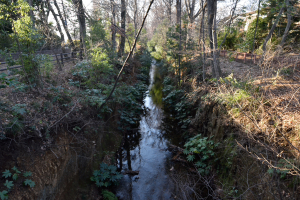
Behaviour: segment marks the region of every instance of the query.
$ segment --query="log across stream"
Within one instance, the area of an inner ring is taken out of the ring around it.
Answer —
[[[135,133],[127,134],[125,137],[125,142],[122,148],[122,152],[118,159],[118,164],[124,174],[125,174],[117,189],[117,195],[119,199],[128,200],[144,200],[151,199],[156,200],[173,199],[173,195],[174,186],[169,175],[171,167],[172,154],[167,149],[167,139],[163,138],[163,133],[160,126],[162,121],[163,115],[162,109],[155,105],[150,97],[149,92],[153,84],[155,69],[155,64],[153,64],[150,71],[150,83],[148,92],[144,100],[144,105],[147,109],[146,116],[141,119],[139,128]]]

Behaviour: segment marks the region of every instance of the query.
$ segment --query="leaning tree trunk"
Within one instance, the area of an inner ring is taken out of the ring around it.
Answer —
[[[72,49],[73,51],[75,48],[75,47],[74,43],[70,34],[67,26],[63,18],[62,14],[56,1],[57,0],[53,0],[55,6],[58,12],[58,15],[63,25],[64,29],[66,33]]]
[[[47,2],[48,8],[54,17],[54,19],[55,19],[58,30],[61,36],[61,41],[63,44],[64,40],[64,35],[62,31],[61,26],[58,19],[56,14],[54,10],[53,9],[53,8],[50,3],[49,0],[47,0]]]
[[[292,23],[292,17],[290,13],[291,12],[290,9],[289,4],[289,0],[286,0],[287,16],[287,21],[288,19],[287,23],[284,33],[284,34],[281,41],[280,46],[282,47],[284,44],[288,34],[290,27]]]
[[[270,30],[268,35],[265,39],[263,46],[263,51],[265,55],[266,49],[266,47],[267,43],[270,39],[274,31],[281,16],[284,8],[284,5],[283,5],[280,10],[276,19],[273,25],[272,26],[271,30]]]
[[[120,43],[118,52],[118,56],[121,57],[123,56],[125,48],[125,36],[126,30],[125,32],[126,28],[126,2],[125,0],[121,0],[121,26],[123,34],[121,34]]]

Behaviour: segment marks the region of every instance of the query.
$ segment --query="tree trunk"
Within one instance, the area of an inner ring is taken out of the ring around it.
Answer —
[[[128,55],[127,56],[127,57],[122,66],[121,70],[120,70],[115,82],[114,86],[107,98],[106,98],[104,103],[100,106],[99,110],[101,111],[101,110],[111,97],[114,91],[117,86],[118,81],[120,77],[121,76],[125,66],[131,56],[133,52],[133,50],[135,47],[140,34],[144,25],[149,12],[154,1],[155,0],[151,0],[150,4],[148,8],[145,16],[143,20],[140,28],[136,36],[134,41],[133,46],[130,51]]]
[[[258,25],[260,10],[260,6],[261,0],[259,0],[258,7],[258,12],[257,16],[256,25],[254,36],[253,41],[252,54],[254,53],[255,45],[256,34],[257,32]]]
[[[31,19],[33,23],[34,26],[35,24],[35,20],[33,12],[33,10],[30,10],[29,14],[30,14]],[[28,0],[28,4],[32,7],[33,7],[33,3],[32,0]]]
[[[202,16],[201,23],[200,36],[200,38],[202,33],[202,69],[203,81],[205,81],[205,73],[206,75],[205,62],[206,62],[205,59],[205,33],[204,24],[205,12],[203,4],[204,4],[204,0],[201,0]],[[200,48],[200,44],[199,42],[199,46]]]
[[[116,32],[115,28],[116,22],[116,6],[114,0],[110,0],[111,4],[112,14],[112,34],[111,38],[112,42],[112,48],[114,52],[116,48]]]
[[[208,26],[209,39],[210,49],[210,56],[213,57],[213,51],[214,47],[213,42],[213,30],[212,26],[213,28],[214,14],[214,0],[209,0],[207,5],[208,9],[207,7]],[[213,65],[214,65],[213,61],[211,61],[212,71],[212,76],[215,77],[216,75],[215,69],[214,69]]]
[[[188,15],[189,20],[187,30],[186,45],[186,49],[189,42],[191,35],[193,35],[193,29],[194,17],[195,1],[196,0],[192,0],[192,4],[190,1],[191,0],[185,0],[185,3]]]
[[[289,5],[289,0],[286,0],[287,16],[287,21],[288,19],[287,23],[282,39],[280,44],[281,48],[284,44],[288,34],[290,27],[292,23],[292,17],[290,13],[291,13]]]
[[[181,0],[176,0],[176,24],[179,25],[181,20]]]
[[[137,11],[138,7],[137,4],[137,0],[135,0],[134,3],[135,3],[134,8],[134,28],[135,32],[134,30],[134,35],[136,38],[137,30]],[[136,50],[136,46],[134,50],[135,52]]]
[[[123,56],[125,47],[125,41],[126,25],[126,2],[125,0],[121,0],[121,26],[123,33],[122,35],[121,33],[120,43],[118,52],[118,56],[121,57]]]
[[[58,15],[63,25],[64,29],[66,33],[72,49],[73,51],[75,48],[75,47],[74,43],[70,34],[67,26],[63,18],[57,3],[56,0],[53,0],[55,6],[58,12]]]
[[[217,0],[214,0],[214,20],[213,25],[214,23],[213,38],[213,47],[214,45],[213,54],[213,67],[215,71],[215,78],[219,79],[222,75],[221,69],[220,68],[219,59],[219,55],[217,39],[217,23],[216,19],[217,11]]]
[[[181,42],[182,36],[181,21],[181,0],[177,0],[177,5],[176,3],[177,11],[177,23],[178,21],[177,25],[179,26],[179,48],[178,63],[178,70],[179,84],[181,80],[181,57],[180,52],[181,54],[181,48],[182,44]]]
[[[274,31],[281,16],[284,8],[284,5],[283,5],[280,10],[276,19],[273,25],[272,26],[271,30],[270,30],[268,35],[265,39],[263,46],[263,51],[265,55],[266,49],[266,47],[267,43],[271,37]]]
[[[47,0],[47,2],[48,8],[54,17],[54,19],[55,19],[58,30],[61,36],[61,41],[63,44],[64,40],[64,35],[61,28],[59,21],[56,14],[53,9],[53,8],[49,2],[49,0]]]
[[[73,3],[74,5],[77,9],[77,16],[79,24],[80,32],[80,59],[83,59],[82,50],[86,55],[86,47],[85,43],[86,33],[86,27],[84,11],[82,0],[73,0]]]

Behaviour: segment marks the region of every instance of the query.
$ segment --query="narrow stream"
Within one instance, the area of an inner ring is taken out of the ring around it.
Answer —
[[[139,129],[136,133],[126,135],[125,143],[122,150],[122,154],[119,159],[119,166],[122,170],[122,172],[135,171],[139,171],[139,175],[128,174],[123,177],[117,189],[117,195],[120,200],[146,200],[150,199],[157,200],[166,200],[173,199],[172,194],[174,186],[168,174],[171,167],[170,163],[171,153],[165,149],[167,149],[167,140],[162,137],[162,131],[160,127],[163,115],[163,111],[153,103],[149,93],[153,84],[155,69],[155,65],[152,65],[150,72],[150,85],[146,96],[144,100],[144,104],[148,111],[146,116],[141,118]]]

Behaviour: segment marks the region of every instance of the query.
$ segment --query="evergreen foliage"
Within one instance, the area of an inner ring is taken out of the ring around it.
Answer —
[[[122,174],[121,174],[117,171],[117,167],[112,165],[108,165],[105,163],[101,163],[100,165],[100,169],[93,172],[93,176],[90,179],[99,187],[108,187],[112,185],[117,185],[119,180],[122,178]]]

